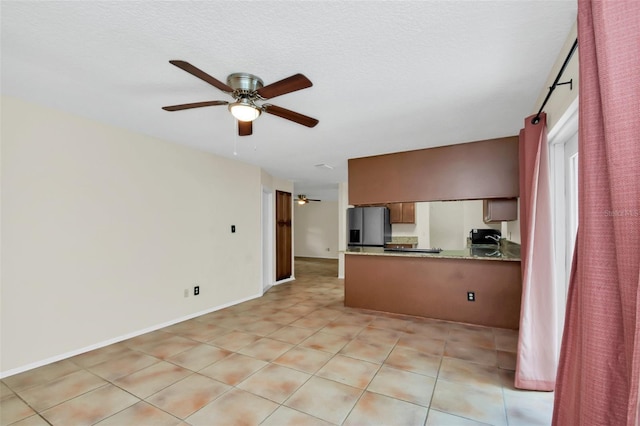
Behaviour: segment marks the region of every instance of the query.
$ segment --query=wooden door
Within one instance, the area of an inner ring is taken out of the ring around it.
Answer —
[[[292,197],[291,193],[280,191],[276,191],[276,281],[292,277]]]

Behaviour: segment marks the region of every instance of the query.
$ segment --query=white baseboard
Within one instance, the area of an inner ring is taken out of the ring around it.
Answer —
[[[274,285],[278,285],[293,281],[295,281],[295,276],[292,276],[289,278],[274,282],[273,286]]]
[[[9,370],[0,372],[0,379],[1,379],[59,361],[69,358],[97,349],[154,331],[191,319],[213,312],[247,301],[262,297],[262,294],[257,294],[232,302],[217,306],[213,308],[194,313],[183,317],[178,318],[140,330],[136,331],[75,350],[38,361],[19,367]]]

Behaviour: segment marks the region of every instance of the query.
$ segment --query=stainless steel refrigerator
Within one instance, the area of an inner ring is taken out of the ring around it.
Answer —
[[[372,246],[383,247],[387,242],[391,242],[391,226],[389,209],[386,207],[356,207],[347,209],[347,230],[348,246]]]

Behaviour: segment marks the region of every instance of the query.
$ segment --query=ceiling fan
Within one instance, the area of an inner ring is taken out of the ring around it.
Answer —
[[[233,102],[218,100],[168,106],[161,108],[167,111],[173,111],[219,105],[228,105],[228,109],[238,121],[238,136],[247,136],[252,134],[252,122],[264,112],[289,120],[308,127],[313,127],[318,124],[318,120],[290,110],[267,103],[260,103],[265,100],[310,87],[312,83],[308,78],[301,74],[296,74],[266,86],[260,78],[254,75],[246,73],[232,73],[227,78],[227,85],[187,62],[180,60],[171,60],[170,63],[204,81],[233,97]]]
[[[322,200],[316,199],[308,199],[306,195],[300,194],[296,200],[298,204],[303,205],[309,203],[310,201],[319,202]]]

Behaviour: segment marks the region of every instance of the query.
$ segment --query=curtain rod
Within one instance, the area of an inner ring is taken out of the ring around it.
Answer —
[[[540,114],[541,114],[556,86],[561,85],[569,84],[572,90],[572,79],[567,82],[559,83],[558,82],[561,77],[571,58],[577,48],[578,40],[576,39],[573,44],[571,49],[566,58],[553,83],[551,87],[549,87],[549,91],[543,102],[543,103],[535,117],[532,120],[532,124],[537,124],[540,120]]]

